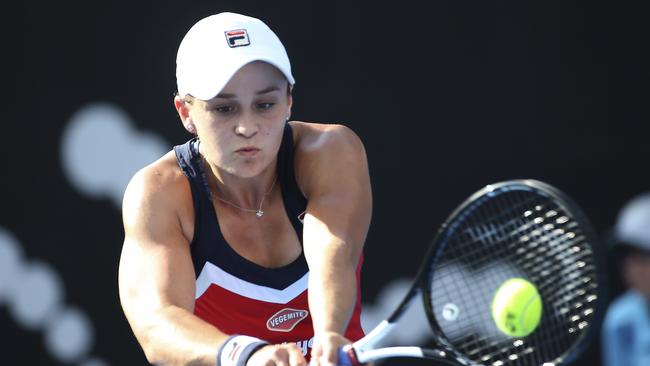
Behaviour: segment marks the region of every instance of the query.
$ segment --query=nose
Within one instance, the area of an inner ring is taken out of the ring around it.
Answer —
[[[235,127],[235,133],[245,138],[249,138],[253,137],[257,133],[259,129],[257,123],[247,118],[241,118],[237,123]]]

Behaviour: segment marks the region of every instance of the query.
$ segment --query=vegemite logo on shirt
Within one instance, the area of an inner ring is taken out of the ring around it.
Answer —
[[[236,30],[226,31],[225,33],[228,44],[231,48],[250,45],[250,40],[247,31],[244,29],[238,29]]]
[[[308,316],[308,311],[289,308],[285,308],[276,313],[267,320],[267,329],[272,331],[283,332],[289,332],[294,329],[297,324],[303,320]]]

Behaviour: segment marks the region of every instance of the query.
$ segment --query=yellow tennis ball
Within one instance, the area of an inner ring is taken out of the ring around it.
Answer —
[[[511,337],[525,337],[534,331],[539,324],[542,313],[542,300],[535,286],[527,280],[520,278],[513,278],[506,281],[500,286],[496,292],[491,306],[492,310],[492,316],[499,330]]]

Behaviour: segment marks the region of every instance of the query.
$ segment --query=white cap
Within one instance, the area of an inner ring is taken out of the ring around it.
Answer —
[[[618,217],[614,232],[617,241],[621,243],[638,247],[645,250],[650,251],[650,193],[645,193],[630,200],[621,210]]]
[[[179,47],[176,62],[177,66],[176,73],[178,91],[181,96],[188,94],[202,100],[207,100],[216,96],[240,68],[253,61],[264,61],[278,68],[285,76],[292,86],[295,82],[291,70],[290,61],[283,45],[275,33],[264,23],[259,19],[234,13],[224,12],[201,19],[186,34]]]

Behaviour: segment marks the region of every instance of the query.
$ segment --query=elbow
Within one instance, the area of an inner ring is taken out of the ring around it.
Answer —
[[[139,324],[132,328],[134,334],[141,348],[148,363],[152,365],[162,366],[170,364],[168,359],[167,359],[164,351],[165,347],[160,344],[160,338],[155,335],[160,333],[160,329],[156,325],[150,324]]]
[[[143,347],[145,357],[148,363],[152,365],[163,365],[159,356],[158,358],[154,351],[150,348]]]
[[[169,365],[169,364],[165,362],[163,358],[159,355],[159,352],[151,351],[145,351],[145,357],[148,363],[148,364],[158,366],[164,366]]]
[[[144,353],[146,359],[149,364],[154,365],[165,365],[164,360],[159,350],[159,347],[156,347],[151,335],[153,329],[149,329],[143,330],[138,334],[137,338]]]

